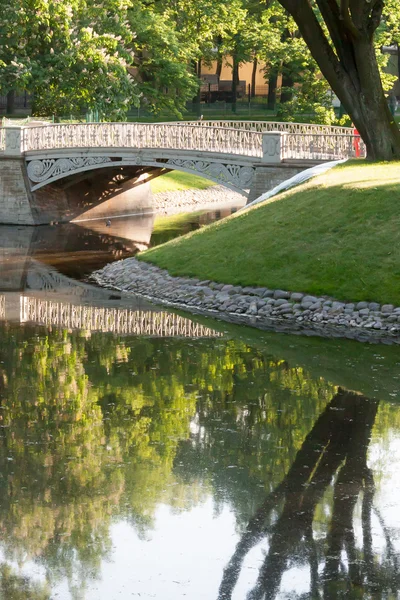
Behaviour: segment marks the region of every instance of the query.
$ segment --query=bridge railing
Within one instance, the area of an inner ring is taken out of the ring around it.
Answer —
[[[188,337],[192,338],[209,337],[222,337],[222,333],[179,315],[172,313],[124,309],[80,305],[43,299],[33,296],[20,296],[20,323],[32,322],[43,325],[71,329],[82,329],[88,331],[100,331],[118,334],[141,335],[154,337]]]
[[[3,152],[5,149],[5,128],[0,126],[0,152]]]
[[[362,157],[366,155],[365,147],[359,136],[354,136],[350,130],[345,133],[322,132],[310,133],[275,131],[267,131],[261,132],[235,128],[176,124],[100,123],[88,124],[57,124],[44,126],[16,127],[5,128],[5,154],[9,156],[17,156],[24,152],[41,151],[51,151],[61,149],[130,149],[152,149],[216,153],[249,157],[267,164],[272,163],[276,164],[286,160],[330,160],[343,158]]]
[[[257,121],[220,120],[219,120],[204,120],[191,123],[198,126],[207,127],[212,127],[238,129],[263,133],[266,132],[282,132],[294,134],[309,134],[314,135],[318,134],[341,135],[350,135],[354,132],[351,127],[334,126],[319,124],[312,124],[289,122]],[[175,125],[184,125],[186,122],[176,122]]]
[[[346,158],[351,158],[366,157],[366,149],[365,145],[359,136],[338,134],[286,134],[282,136],[282,160],[336,160]]]
[[[58,124],[24,129],[21,144],[23,152],[69,148],[103,148],[168,149],[175,150],[204,151],[233,154],[245,156],[262,157],[262,133],[224,127],[206,128],[200,128],[194,125],[143,124],[131,123],[91,123],[89,124]]]

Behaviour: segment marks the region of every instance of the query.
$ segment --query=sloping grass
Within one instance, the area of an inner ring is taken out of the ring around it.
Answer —
[[[192,175],[184,172],[172,171],[156,178],[150,183],[153,194],[162,192],[179,191],[190,189],[206,189],[212,186],[216,185],[216,183],[198,176]]]
[[[343,300],[372,300],[400,304],[400,162],[386,163],[371,163],[355,161],[337,167],[329,172],[248,211],[236,214],[224,220],[145,252],[139,258],[168,269],[171,274],[192,276],[232,284],[265,286],[306,292],[313,294],[327,294]]]

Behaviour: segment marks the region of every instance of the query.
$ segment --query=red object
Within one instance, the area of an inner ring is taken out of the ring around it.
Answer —
[[[360,139],[360,135],[357,129],[354,126],[353,132],[354,138],[354,142],[355,157],[357,157],[357,158],[361,156]]]

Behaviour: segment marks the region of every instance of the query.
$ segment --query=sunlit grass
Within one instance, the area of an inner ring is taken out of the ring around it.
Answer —
[[[328,294],[344,300],[373,300],[400,304],[400,162],[386,163],[357,162],[340,166],[301,186],[243,213],[238,213],[229,218],[143,253],[140,258],[168,269],[172,274],[193,276],[233,284],[265,286],[318,294]]]
[[[164,175],[158,177],[151,181],[151,189],[154,194],[162,192],[179,191],[190,189],[206,189],[216,184],[209,180],[183,172],[176,171],[172,171]]]

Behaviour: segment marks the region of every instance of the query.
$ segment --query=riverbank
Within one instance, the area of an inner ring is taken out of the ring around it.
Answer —
[[[155,212],[162,215],[166,215],[175,214],[181,212],[190,212],[194,210],[208,209],[213,207],[213,205],[219,205],[224,206],[233,205],[241,207],[246,204],[246,197],[223,186],[213,185],[204,189],[197,188],[172,191],[159,192],[153,195],[153,204]]]
[[[289,333],[353,339],[364,342],[376,342],[400,344],[400,307],[372,302],[344,303],[326,296],[317,297],[302,293],[260,287],[236,286],[191,278],[173,277],[168,272],[148,263],[129,258],[109,265],[94,273],[91,277],[99,285],[138,295],[161,304],[212,317],[225,320],[229,322],[257,327],[261,329]]]
[[[140,259],[167,270],[172,275],[197,278],[227,284],[292,290],[316,296],[329,296],[346,303],[365,301],[386,304],[400,305],[400,204],[397,199],[400,193],[400,162],[386,163],[354,162],[336,167],[326,173],[252,208],[168,243],[151,249],[140,255]]]
[[[363,341],[400,342],[400,204],[395,201],[400,191],[400,163],[380,164],[354,162],[336,168],[297,188],[241,213],[143,253],[136,259],[110,265],[95,275],[97,283],[142,295],[152,300],[195,312],[261,328],[334,337],[347,337]]]

